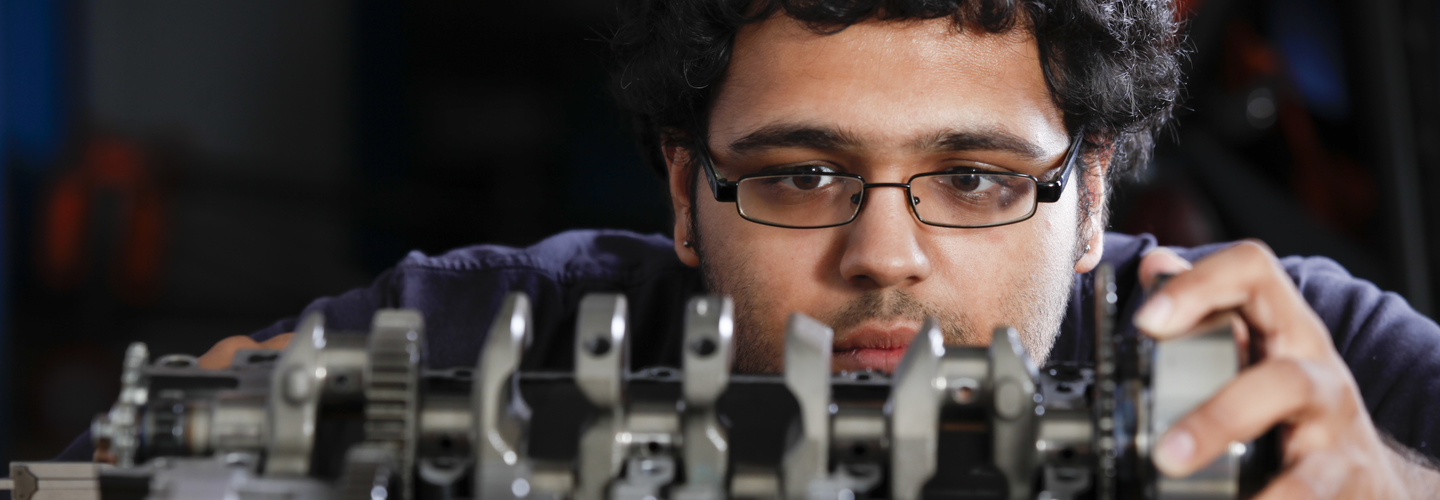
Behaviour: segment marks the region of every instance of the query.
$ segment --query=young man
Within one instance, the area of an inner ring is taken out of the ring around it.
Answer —
[[[948,343],[981,345],[994,325],[1016,326],[1035,362],[1087,360],[1091,334],[1083,305],[1091,299],[1090,274],[1102,260],[1118,268],[1127,329],[1163,338],[1183,333],[1211,311],[1239,310],[1267,348],[1266,357],[1162,437],[1155,459],[1165,474],[1185,476],[1221,453],[1231,441],[1248,441],[1276,424],[1286,424],[1285,468],[1264,497],[1400,498],[1432,494],[1437,475],[1422,463],[1440,448],[1440,330],[1393,294],[1382,293],[1325,259],[1277,259],[1259,242],[1176,251],[1157,247],[1152,239],[1103,233],[1108,180],[1142,163],[1177,97],[1180,77],[1173,5],[1156,1],[991,2],[638,0],[625,8],[625,23],[616,34],[618,97],[637,119],[641,142],[668,181],[675,217],[674,239],[604,231],[566,232],[527,249],[478,246],[435,257],[413,254],[370,287],[312,303],[335,329],[364,329],[377,307],[410,307],[425,313],[432,366],[472,365],[501,297],[510,290],[526,290],[534,301],[538,335],[523,364],[529,368],[569,366],[575,307],[585,292],[621,291],[630,299],[634,365],[675,364],[684,299],[705,291],[735,298],[739,370],[772,372],[781,369],[784,319],[800,311],[835,327],[835,370],[892,370],[926,315],[941,319]],[[293,319],[251,336],[225,340],[202,359],[207,366],[224,366],[237,348],[285,345]],[[1160,273],[1179,274],[1142,306],[1142,290]]]

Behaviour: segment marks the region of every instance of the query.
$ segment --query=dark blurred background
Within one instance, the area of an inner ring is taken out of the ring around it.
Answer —
[[[433,252],[477,242],[525,245],[568,227],[620,227],[646,232],[669,232],[663,184],[643,167],[608,93],[602,63],[613,0],[464,1],[0,0],[0,254],[0,462],[52,457],[115,399],[122,350],[129,341],[146,340],[154,353],[202,352],[222,337],[249,333],[298,311],[313,298],[364,285],[412,249]],[[1440,180],[1440,8],[1431,0],[1183,0],[1193,46],[1185,111],[1146,172],[1116,189],[1112,229],[1156,234],[1165,244],[1190,245],[1248,237],[1262,238],[1282,254],[1330,255],[1358,275],[1408,297],[1417,308],[1431,314],[1440,303],[1440,200],[1431,193]]]

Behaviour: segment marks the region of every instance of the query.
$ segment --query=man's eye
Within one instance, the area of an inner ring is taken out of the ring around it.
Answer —
[[[801,190],[812,190],[824,187],[836,182],[836,177],[829,175],[792,175],[785,178],[784,183],[789,187]]]
[[[955,190],[967,193],[984,192],[993,188],[996,184],[995,180],[992,176],[986,175],[954,175],[949,177],[949,183]]]
[[[785,187],[805,191],[823,188],[837,181],[837,178],[832,175],[835,171],[830,167],[822,165],[805,165],[783,169],[774,173],[778,175],[785,175],[775,180]]]

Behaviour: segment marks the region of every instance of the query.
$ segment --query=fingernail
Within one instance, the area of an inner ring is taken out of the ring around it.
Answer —
[[[1179,429],[1172,429],[1163,436],[1154,458],[1156,467],[1167,474],[1173,474],[1183,469],[1195,452],[1196,445],[1193,437],[1189,432]]]
[[[1151,297],[1137,313],[1134,319],[1134,324],[1140,329],[1153,334],[1164,333],[1163,328],[1171,315],[1173,308],[1172,300],[1164,293],[1157,293]]]

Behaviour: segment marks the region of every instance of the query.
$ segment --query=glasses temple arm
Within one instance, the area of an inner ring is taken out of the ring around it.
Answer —
[[[708,153],[704,152],[700,152],[699,157],[702,169],[704,170],[709,186],[716,201],[721,202],[735,202],[738,196],[737,191],[738,183],[719,178],[714,169],[712,162]]]
[[[1083,142],[1083,129],[1078,131],[1066,155],[1064,167],[1056,180],[1047,182],[1037,182],[1037,202],[1052,203],[1058,201],[1062,194],[1075,167],[1077,158]]]

